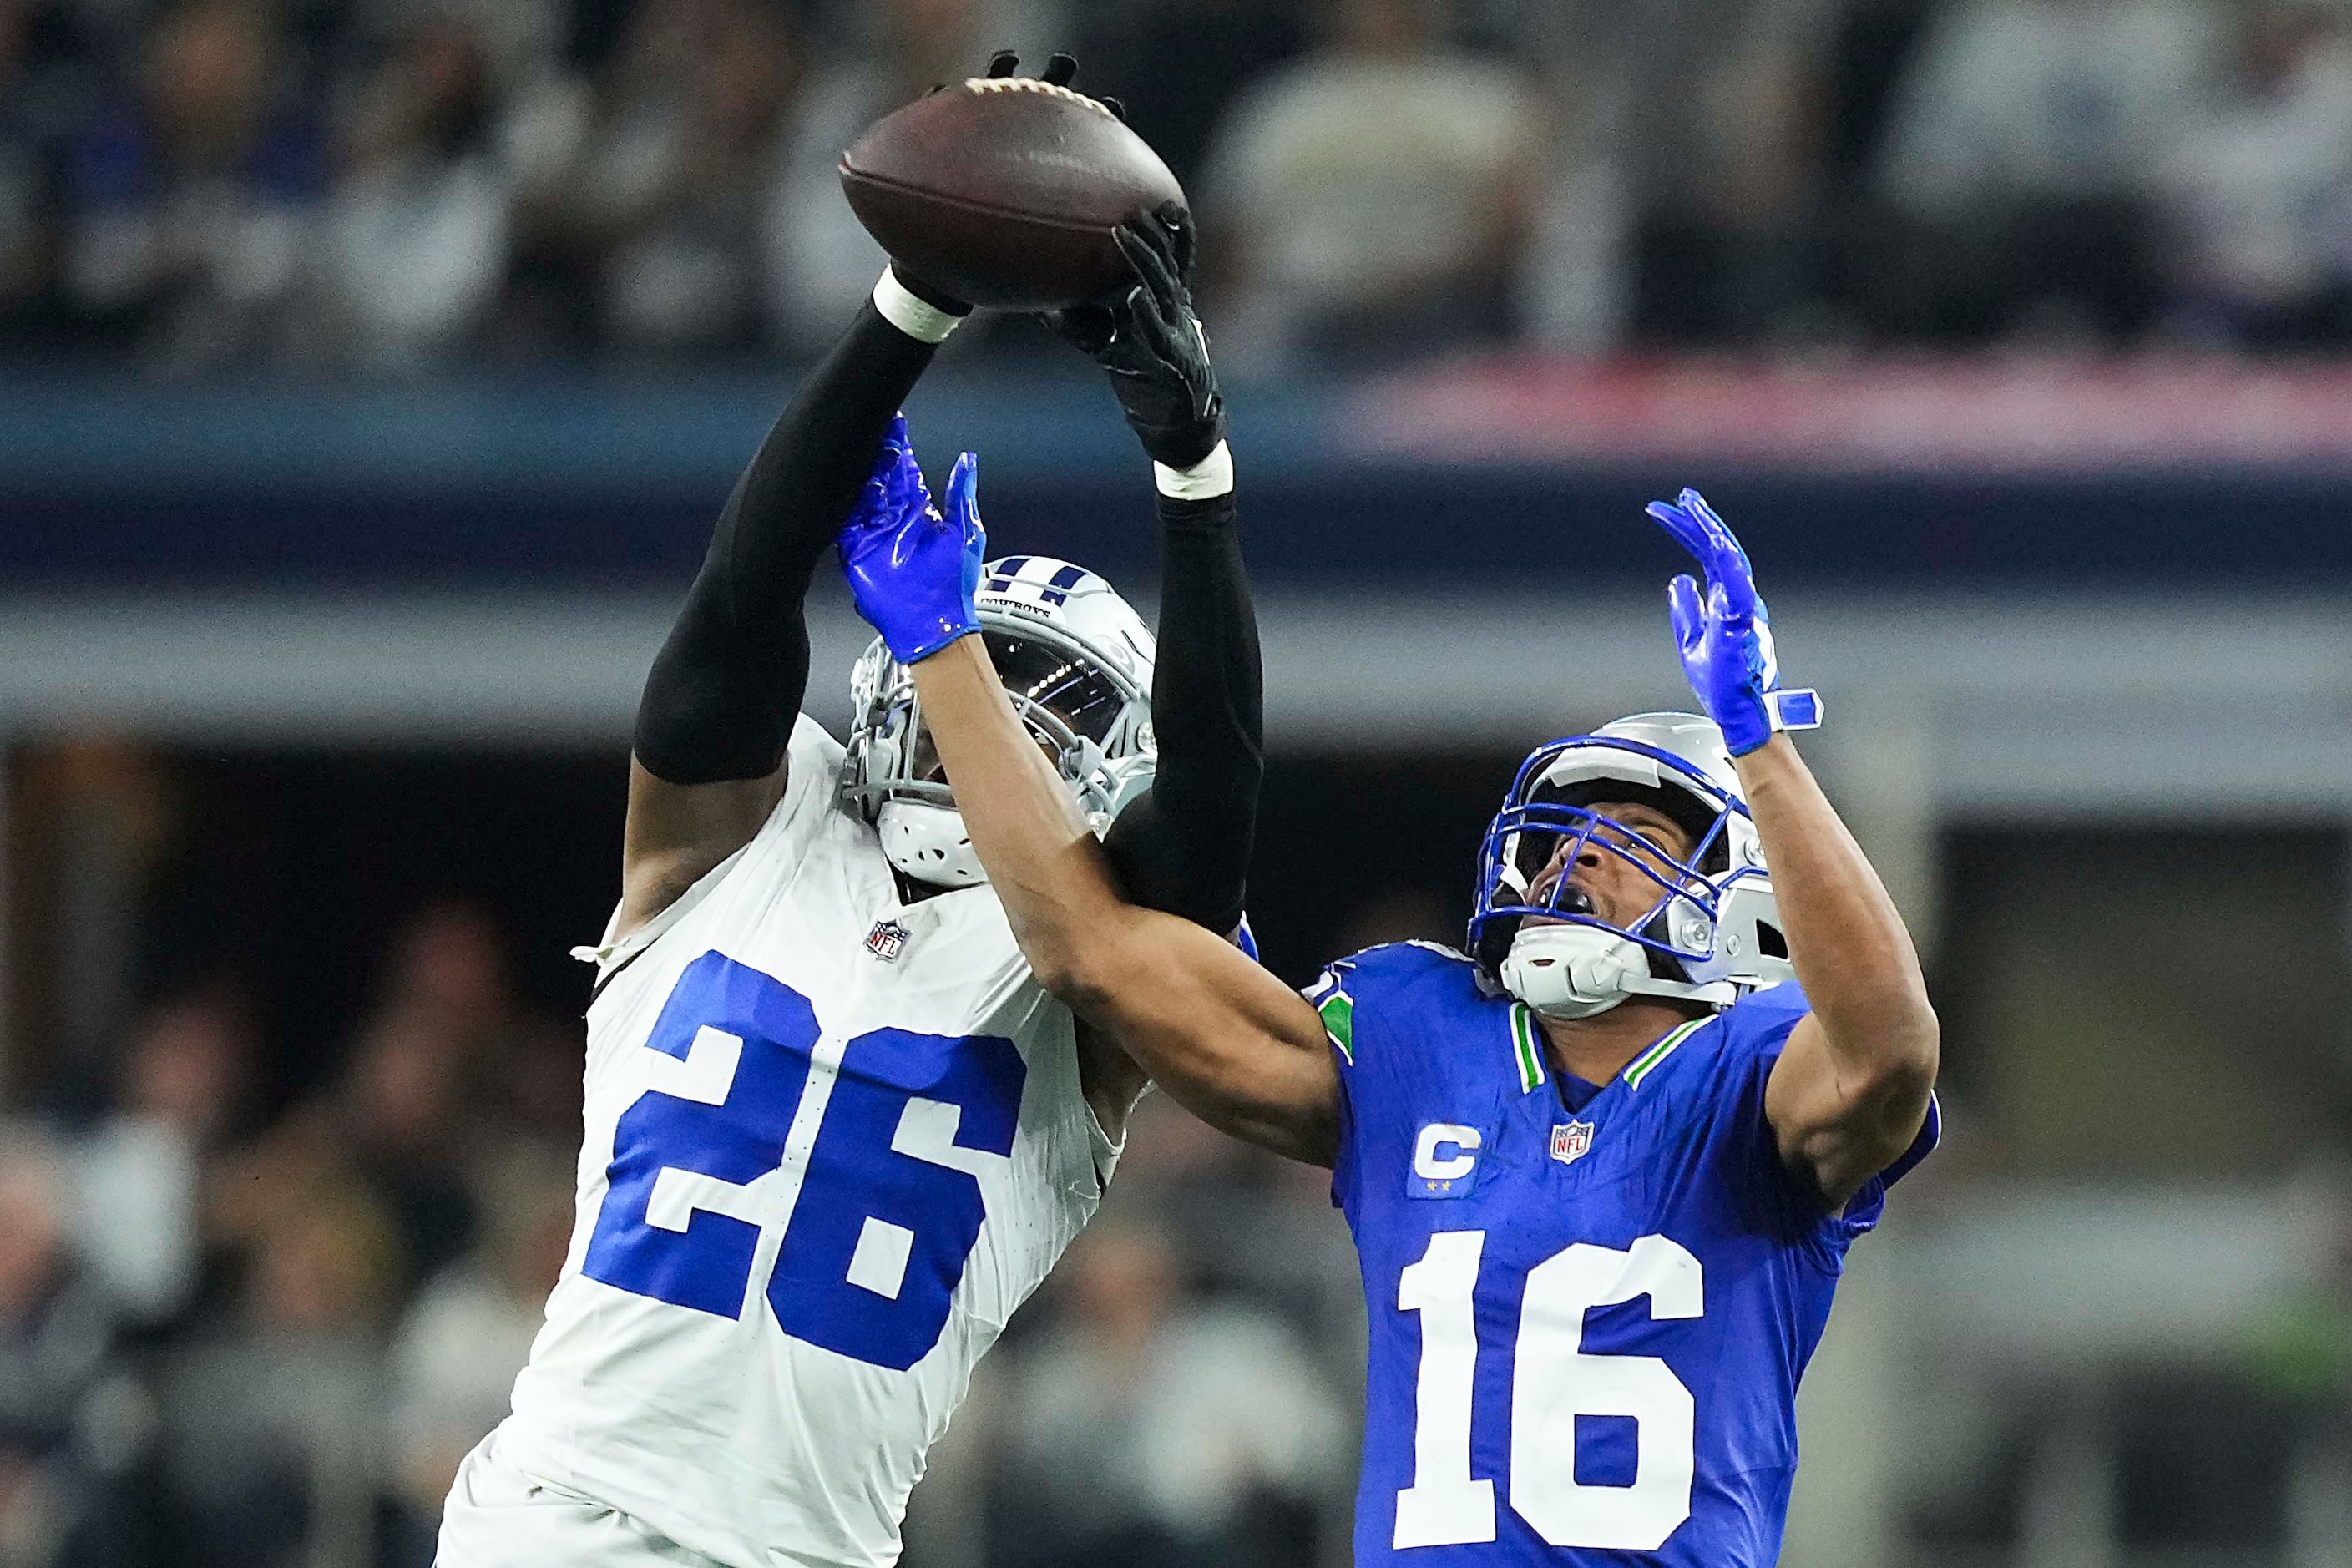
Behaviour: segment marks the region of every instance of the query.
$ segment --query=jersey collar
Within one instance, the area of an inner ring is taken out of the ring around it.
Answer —
[[[1514,1001],[1508,1014],[1513,1058],[1522,1095],[1543,1087],[1550,1080],[1540,1027],[1528,1005]],[[1682,1022],[1638,1055],[1620,1075],[1630,1088],[1637,1089],[1645,1077],[1711,1018],[1704,1016]]]
[[[1687,1020],[1669,1032],[1629,1063],[1622,1075],[1630,1089],[1638,1089],[1643,1079],[1709,1020],[1708,1016]]]

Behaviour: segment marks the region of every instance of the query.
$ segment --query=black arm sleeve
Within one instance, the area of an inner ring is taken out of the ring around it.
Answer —
[[[1161,596],[1152,700],[1159,754],[1154,787],[1123,811],[1107,837],[1108,850],[1130,899],[1227,934],[1241,922],[1263,768],[1262,668],[1255,620],[1241,552],[1234,497],[1197,501],[1160,499]]]
[[[802,604],[818,562],[837,533],[869,472],[889,421],[936,351],[886,321],[868,301],[852,328],[812,373],[763,442],[728,500],[684,608],[652,667],[636,715],[633,749],[640,763],[659,778],[680,785],[764,777],[780,766],[803,698],[810,657]]]

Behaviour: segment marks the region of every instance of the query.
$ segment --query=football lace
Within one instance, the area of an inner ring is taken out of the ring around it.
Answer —
[[[1116,118],[1105,104],[1068,88],[1032,78],[1012,77],[1008,78],[968,78],[964,83],[966,89],[976,93],[1028,92],[1056,97],[1083,106],[1105,116]]]

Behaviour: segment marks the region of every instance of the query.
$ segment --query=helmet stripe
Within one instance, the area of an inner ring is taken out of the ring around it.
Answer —
[[[1052,574],[1044,584],[1036,585],[1038,599],[1048,605],[1058,606],[1066,603],[1069,593],[1078,587],[1089,574],[1085,569],[1074,565],[1065,564]],[[1045,563],[1035,563],[1041,569]]]

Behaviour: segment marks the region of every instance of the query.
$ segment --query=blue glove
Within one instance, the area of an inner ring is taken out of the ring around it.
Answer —
[[[1652,502],[1644,509],[1701,564],[1706,579],[1705,594],[1688,574],[1675,577],[1669,585],[1670,612],[1686,676],[1706,713],[1720,726],[1732,756],[1742,756],[1765,745],[1776,731],[1817,727],[1822,707],[1812,689],[1782,689],[1767,609],[1756,592],[1751,565],[1738,541],[1696,490],[1685,488],[1675,503]]]
[[[871,476],[837,539],[839,553],[859,614],[878,630],[893,656],[905,664],[916,663],[980,628],[974,605],[986,540],[976,505],[976,458],[969,450],[960,456],[947,485],[948,518],[934,506],[913,455],[903,415],[893,418]]]

